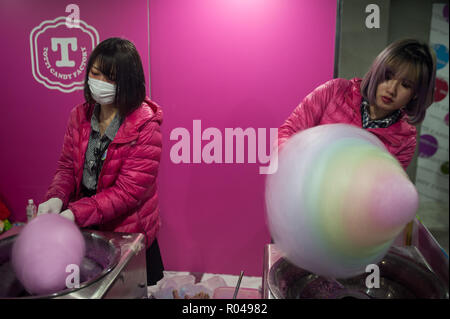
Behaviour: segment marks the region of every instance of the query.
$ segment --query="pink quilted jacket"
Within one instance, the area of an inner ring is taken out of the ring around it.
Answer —
[[[360,109],[362,98],[360,91],[361,79],[355,78],[351,80],[338,78],[329,81],[317,88],[302,101],[279,129],[279,134],[278,145],[281,146],[289,137],[302,130],[322,124],[342,123],[354,125],[361,128],[362,126],[362,121]],[[416,146],[416,128],[407,122],[407,115],[403,114],[401,118],[394,124],[386,128],[368,129],[366,130],[377,136],[384,144],[390,153],[396,157],[405,170],[408,166],[414,154]]]
[[[68,208],[74,213],[76,223],[81,227],[98,225],[100,230],[146,234],[147,248],[152,243],[160,227],[159,207],[156,181],[161,154],[162,142],[160,127],[162,120],[162,109],[147,97],[141,106],[125,118],[114,139],[109,145],[106,158],[99,177],[96,196],[81,198],[80,192],[85,156],[91,130],[90,120],[93,110],[93,105],[83,104],[77,106],[72,110],[64,138],[63,147],[55,175],[46,195],[46,200],[53,197],[60,198],[63,202],[63,209]]]

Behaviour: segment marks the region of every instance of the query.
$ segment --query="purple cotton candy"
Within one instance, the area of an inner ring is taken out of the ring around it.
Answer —
[[[85,242],[80,230],[75,223],[57,214],[45,214],[37,217],[24,227],[15,241],[12,250],[12,265],[17,277],[24,287],[30,294],[39,295],[51,294],[66,289],[66,279],[72,274],[74,268],[67,268],[67,266],[72,265],[80,266],[84,256],[85,250]]]

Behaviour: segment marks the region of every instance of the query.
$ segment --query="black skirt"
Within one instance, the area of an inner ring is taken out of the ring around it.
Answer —
[[[147,285],[149,286],[156,285],[157,282],[163,278],[163,272],[164,268],[157,239],[155,239],[151,245],[146,251],[146,258],[147,280]]]

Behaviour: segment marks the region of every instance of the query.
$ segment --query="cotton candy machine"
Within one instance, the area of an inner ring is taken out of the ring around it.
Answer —
[[[10,258],[12,247],[17,234],[0,240],[0,298],[57,298],[72,299],[87,298],[91,299],[106,298],[147,298],[145,247],[143,234],[134,234],[103,232],[91,230],[82,231],[86,245],[86,254],[80,267],[80,288],[67,289],[51,295],[45,295],[33,296],[28,294],[16,277],[10,262]]]
[[[449,299],[448,262],[448,257],[437,244],[429,232],[416,220],[413,243],[417,245],[401,246],[393,246],[378,265],[380,277],[378,288],[367,288],[366,279],[371,273],[364,274],[349,279],[336,281],[332,279],[320,277],[296,266],[283,257],[282,252],[278,250],[275,244],[266,245],[263,281],[263,297],[270,299],[342,299],[346,298],[367,299]]]

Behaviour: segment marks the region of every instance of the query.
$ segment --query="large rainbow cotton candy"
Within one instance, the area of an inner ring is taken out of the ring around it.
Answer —
[[[386,149],[381,141],[371,133],[353,126],[342,124],[330,124],[307,129],[291,137],[283,146],[278,155],[278,171],[272,175],[268,175],[266,182],[266,197],[267,219],[271,234],[275,243],[285,254],[288,259],[299,267],[322,276],[337,278],[348,278],[365,272],[366,266],[377,263],[383,258],[395,238],[414,217],[418,207],[418,193],[399,163]]]

